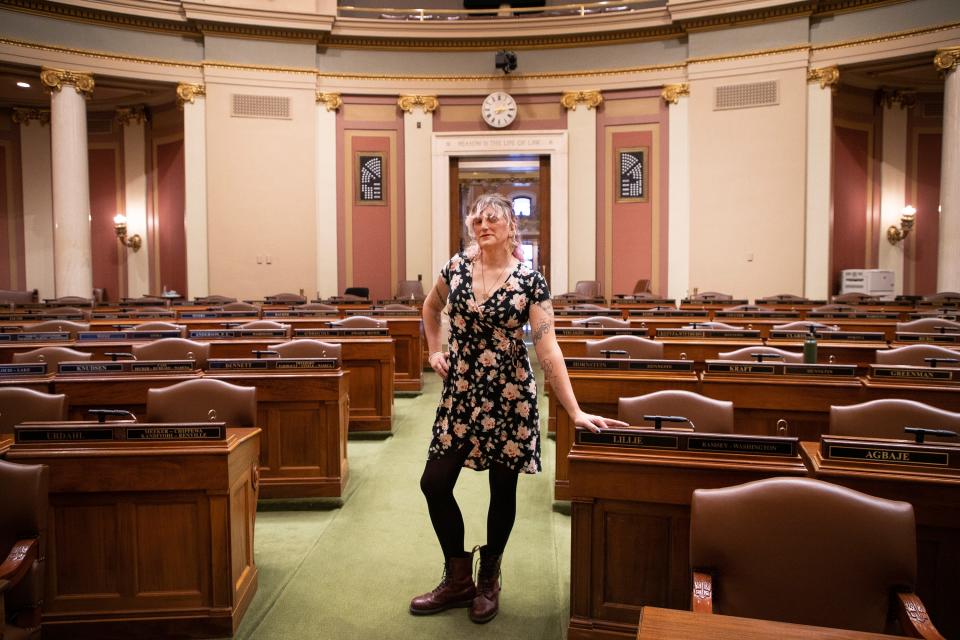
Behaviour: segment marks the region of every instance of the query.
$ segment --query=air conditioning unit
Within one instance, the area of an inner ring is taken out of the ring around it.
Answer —
[[[892,299],[895,295],[895,283],[894,272],[890,270],[874,269],[847,269],[841,271],[841,293],[858,293]]]

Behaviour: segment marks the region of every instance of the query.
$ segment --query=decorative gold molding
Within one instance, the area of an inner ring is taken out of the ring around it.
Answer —
[[[400,75],[318,72],[317,77],[326,80],[334,81],[351,80],[378,81],[420,81],[443,82],[480,82],[503,79],[503,74],[465,75]],[[668,71],[681,71],[685,70],[685,64],[661,65],[642,67],[604,69],[569,72],[550,72],[526,74],[520,73],[511,73],[510,77],[516,80],[522,79],[529,80],[607,77],[629,74]]]
[[[50,121],[50,109],[13,107],[11,118],[14,123],[29,126],[31,120],[36,120],[42,125],[49,125]]]
[[[811,48],[809,44],[795,46],[756,50],[733,54],[716,56],[710,56],[691,58],[686,59],[686,64],[698,64],[741,60],[778,55],[795,52],[807,51]]]
[[[816,69],[808,69],[807,78],[808,83],[817,82],[822,90],[829,86],[831,90],[835,90],[839,82],[840,74],[838,66],[830,66]]]
[[[689,96],[689,83],[682,83],[680,84],[675,84],[665,85],[661,93],[661,97],[666,103],[677,104],[681,96]]]
[[[933,27],[924,27],[887,34],[882,36],[878,36],[841,41],[820,45],[811,45],[811,51],[824,51],[847,48],[869,44],[879,44],[896,41],[918,35],[927,35],[955,29],[960,27],[960,22],[955,22],[938,25]]]
[[[576,110],[578,104],[582,103],[586,104],[587,109],[597,109],[603,102],[603,98],[600,91],[596,90],[589,90],[585,91],[568,91],[563,93],[560,104],[568,110]]]
[[[327,93],[318,91],[316,94],[316,103],[318,104],[323,103],[326,107],[327,111],[335,111],[339,109],[342,103],[341,93],[335,92]]]
[[[439,99],[435,96],[409,95],[401,95],[398,99],[398,107],[405,112],[412,113],[414,106],[420,106],[425,113],[430,113],[436,110],[439,105]]]
[[[955,70],[960,62],[960,47],[948,47],[950,48],[939,49],[934,59],[934,65],[941,73],[945,75],[950,72]]]
[[[123,107],[115,109],[115,120],[122,126],[126,126],[132,122],[143,123],[148,119],[148,115],[145,106],[141,105],[130,107]]]
[[[917,100],[917,92],[912,90],[906,90],[885,88],[881,88],[878,93],[879,100],[888,109],[892,108],[894,104],[899,105],[900,109],[911,109],[916,106]]]
[[[62,90],[64,84],[72,85],[78,93],[87,98],[91,97],[95,86],[95,82],[92,74],[47,67],[41,67],[40,79],[45,88],[50,92],[58,92]]]
[[[206,96],[205,85],[201,84],[179,83],[176,90],[178,106],[182,109],[186,103],[193,104],[197,96]]]

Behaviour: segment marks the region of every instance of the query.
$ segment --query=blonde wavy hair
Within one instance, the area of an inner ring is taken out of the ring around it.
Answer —
[[[510,249],[511,254],[517,259],[522,261],[518,229],[518,220],[511,200],[500,193],[492,192],[480,195],[471,205],[465,221],[470,242],[463,252],[472,260],[479,255],[479,248],[473,227],[474,220],[478,218],[489,208],[506,219],[508,226]]]

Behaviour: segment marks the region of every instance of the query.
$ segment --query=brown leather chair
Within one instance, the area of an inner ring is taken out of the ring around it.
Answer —
[[[56,298],[44,300],[46,306],[51,307],[61,307],[65,306],[78,307],[93,307],[93,299],[76,296],[64,296]]]
[[[682,327],[684,329],[692,330],[701,329],[726,330],[736,331],[744,329],[744,327],[717,321],[707,321],[703,322],[698,322],[689,324]]]
[[[650,279],[638,279],[633,289],[633,294],[646,293],[650,292]]]
[[[218,295],[210,295],[202,297],[195,298],[194,303],[198,305],[222,305],[232,303],[237,301],[237,298],[233,297]]]
[[[818,333],[822,332],[839,331],[839,326],[835,325],[829,325],[824,323],[807,320],[800,320],[778,325],[774,325],[771,329],[779,331],[808,331],[811,327]]]
[[[0,388],[0,435],[13,433],[16,425],[26,421],[66,420],[67,415],[67,399],[65,394],[49,394],[26,388],[16,387]]]
[[[28,332],[66,332],[75,337],[78,332],[90,330],[90,324],[85,322],[78,322],[66,320],[46,320],[36,323],[24,326],[23,331]]]
[[[329,343],[311,339],[297,339],[272,346],[271,349],[277,352],[282,358],[334,358],[341,359],[342,348],[340,344],[334,343]]]
[[[223,311],[244,311],[248,312],[252,315],[258,315],[260,311],[260,307],[251,303],[239,301],[226,303],[221,306]]]
[[[130,329],[138,331],[179,331],[181,335],[180,337],[186,337],[187,333],[187,329],[186,325],[182,325],[159,321],[154,322],[149,322],[133,325]]]
[[[369,299],[369,287],[354,286],[356,287],[347,287],[344,292],[344,298],[351,299]]]
[[[285,337],[289,337],[291,334],[291,325],[277,322],[270,320],[256,320],[239,325],[238,328],[244,330],[283,330],[285,333]]]
[[[846,304],[828,304],[813,308],[811,311],[817,313],[852,313],[857,311],[856,307]]]
[[[909,621],[904,609],[917,607],[927,621],[925,638],[940,638],[914,593],[917,559],[916,529],[913,508],[909,503],[876,498],[842,486],[808,478],[777,477],[724,488],[694,490],[691,507],[690,556],[693,573],[693,607],[695,611],[877,633],[896,631],[887,625],[893,611],[901,613],[901,622]]]
[[[582,327],[597,326],[608,328],[630,328],[630,322],[619,318],[604,316],[593,316],[589,317],[570,321],[572,326]]]
[[[24,352],[12,353],[12,363],[29,363],[46,362],[48,365],[48,373],[56,373],[60,362],[69,361],[87,361],[92,359],[92,354],[87,352],[83,352],[65,347],[52,346],[39,348]]]
[[[134,356],[139,360],[185,360],[192,359],[196,361],[196,369],[202,369],[206,367],[210,351],[210,344],[205,342],[199,342],[183,338],[164,338],[141,344],[134,344],[131,349]]]
[[[390,303],[392,304],[387,304],[379,308],[383,311],[417,311],[417,308],[412,306],[396,303]]]
[[[682,416],[689,419],[690,423],[675,426],[692,426],[695,431],[709,433],[734,433],[734,409],[732,401],[720,401],[695,393],[683,390],[664,390],[640,396],[618,398],[618,419],[633,425],[647,424],[643,419],[643,415],[661,415]]]
[[[876,364],[891,365],[930,366],[924,358],[960,359],[960,352],[936,345],[922,344],[904,346],[888,350],[884,349],[876,350]],[[957,366],[956,364],[939,366]]]
[[[6,303],[15,305],[30,304],[38,302],[38,289],[25,290],[0,289],[0,303]]]
[[[424,300],[426,296],[425,295],[422,282],[418,280],[403,280],[398,282],[396,296],[397,299]]]
[[[904,427],[918,427],[938,429],[948,429],[960,434],[960,414],[947,411],[925,404],[911,400],[887,398],[846,406],[831,406],[830,413],[829,432],[834,435],[853,436],[860,437],[914,440],[914,435],[904,432]],[[933,436],[926,436],[925,441],[936,441],[960,443],[959,438],[940,438]]]
[[[312,302],[300,306],[298,309],[303,310],[322,311],[326,311],[336,315],[339,311],[338,306],[316,302]]]
[[[583,280],[576,282],[574,293],[577,297],[586,298],[596,298],[601,296],[601,285],[599,281],[593,280]]]
[[[571,308],[575,310],[589,310],[594,311],[598,310],[603,311],[608,311],[611,309],[607,306],[590,303],[578,303],[571,305]]]
[[[39,315],[42,319],[52,319],[81,316],[86,319],[89,315],[89,310],[73,306],[59,306],[57,307],[43,310]]]
[[[747,312],[760,311],[763,309],[757,305],[745,304],[723,308],[724,311],[736,311]]]
[[[272,304],[301,304],[306,303],[307,300],[305,296],[292,293],[278,293],[276,294],[265,296],[265,302]]]
[[[923,302],[931,304],[956,303],[960,302],[960,292],[945,291],[943,292],[938,292],[923,298]]]
[[[728,352],[722,352],[718,354],[719,359],[723,360],[746,361],[758,361],[752,354],[779,355],[780,358],[773,359],[778,362],[795,363],[803,363],[803,354],[766,346],[757,346],[755,347],[746,347]]]
[[[839,294],[831,297],[831,302],[840,304],[855,303],[879,303],[880,301],[879,297],[860,293],[848,293],[844,294]]]
[[[921,318],[907,322],[898,322],[896,325],[896,332],[936,333],[960,333],[960,322],[945,319],[931,318]]]
[[[603,351],[619,350],[627,352],[627,357],[633,359],[663,359],[664,343],[632,335],[615,335],[602,339],[585,341],[586,357],[604,357]]]
[[[361,315],[352,316],[336,321],[329,322],[330,327],[349,328],[387,328],[388,325],[386,321]]]
[[[690,296],[689,300],[692,302],[708,302],[732,300],[733,296],[730,294],[712,291],[707,291],[705,292],[700,292],[694,295]]]
[[[774,303],[790,303],[801,304],[809,302],[807,298],[793,294],[775,294],[775,295],[759,298],[754,301],[758,304],[767,303],[765,304]]]
[[[48,510],[49,470],[46,465],[34,465],[16,464],[0,460],[0,563],[0,639],[40,639],[41,608],[44,589],[46,531]]]
[[[257,417],[256,388],[236,385],[210,378],[185,381],[168,387],[148,389],[146,419],[150,422],[198,422],[215,421],[224,422],[229,426],[255,426]]]

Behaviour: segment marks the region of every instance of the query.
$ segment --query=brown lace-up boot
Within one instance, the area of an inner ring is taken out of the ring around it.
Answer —
[[[441,612],[450,608],[470,606],[476,592],[475,584],[472,575],[473,552],[459,556],[448,557],[445,562],[443,575],[440,582],[436,588],[429,592],[413,598],[410,605],[410,612],[415,615],[427,615]]]
[[[486,623],[493,619],[498,613],[498,601],[500,589],[500,566],[502,555],[495,555],[489,551],[487,546],[482,546],[480,550],[480,563],[477,581],[477,593],[473,599],[469,613],[470,620],[476,623]]]

